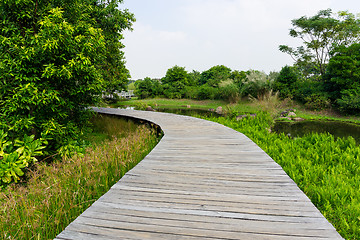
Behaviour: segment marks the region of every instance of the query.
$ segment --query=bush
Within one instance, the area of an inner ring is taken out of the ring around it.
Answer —
[[[200,87],[198,93],[197,99],[202,100],[211,99],[215,99],[218,93],[218,91],[217,89],[206,84],[205,84],[201,86]]]
[[[359,113],[360,109],[360,89],[349,89],[341,92],[342,97],[336,101],[340,109],[341,110],[345,112],[352,113]]]
[[[293,67],[286,66],[281,69],[279,76],[274,80],[274,89],[275,91],[279,91],[280,97],[280,98],[284,99],[287,98],[291,98],[294,96],[294,92],[296,89],[296,83],[298,80],[298,76],[295,72]]]
[[[13,142],[7,139],[7,134],[2,130],[0,130],[0,187],[5,184],[9,183],[13,181],[17,182],[20,177],[24,175],[23,169],[29,166],[29,164],[33,163],[38,160],[34,156],[39,156],[43,154],[41,150],[45,148],[46,141],[40,139],[34,140],[34,135],[30,136],[24,136],[23,140],[19,140],[17,139]]]
[[[201,85],[207,84],[213,87],[218,87],[221,81],[223,81],[231,77],[231,69],[223,65],[218,65],[213,67],[201,73],[200,79],[199,80]]]
[[[143,80],[136,81],[135,84],[136,86],[135,95],[139,97],[140,99],[151,98],[162,95],[163,93],[163,88],[159,81],[160,80],[152,79],[151,79],[147,77]]]
[[[109,4],[102,4],[102,1],[87,1],[73,0],[70,4],[65,1],[49,1],[39,3],[34,0],[26,1],[0,1],[0,128],[7,132],[9,137],[13,140],[28,135],[35,135],[35,139],[42,138],[49,140],[48,150],[55,151],[72,139],[77,138],[83,132],[90,115],[88,107],[98,103],[102,92],[112,77],[124,77],[122,81],[116,78],[116,83],[126,82],[128,75],[123,63],[123,53],[119,50],[121,35],[119,31],[130,27],[133,20],[129,12],[124,13],[114,7],[116,0],[108,1]],[[112,74],[108,73],[111,67]]]
[[[232,80],[221,83],[220,86],[219,91],[221,98],[231,103],[237,103],[240,99],[240,90],[238,86]]]
[[[330,101],[326,95],[319,93],[313,93],[315,94],[311,94],[311,95],[304,98],[305,102],[305,107],[306,107],[311,110],[322,110],[331,106]]]
[[[299,101],[303,103],[305,103],[315,96],[318,95],[325,95],[323,94],[327,91],[324,90],[324,85],[322,82],[310,80],[304,80],[302,81],[298,81],[296,85],[297,85],[297,89],[294,92],[294,98]],[[308,98],[307,97],[310,97],[310,99]]]
[[[192,86],[189,86],[185,87],[185,93],[184,97],[190,99],[197,99],[197,98],[199,91],[199,87]]]
[[[263,95],[268,91],[270,91],[272,87],[272,83],[269,79],[267,75],[263,72],[252,70],[251,70],[247,73],[245,82],[241,85],[240,90],[241,95],[244,96],[249,96],[256,97],[259,95]]]

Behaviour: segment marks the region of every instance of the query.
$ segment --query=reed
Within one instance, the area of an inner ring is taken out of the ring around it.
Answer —
[[[129,170],[148,154],[158,141],[157,137],[154,131],[143,126],[138,126],[135,130],[127,132],[126,136],[113,136],[86,150],[85,154],[72,156],[50,164],[39,163],[31,174],[31,179],[21,186],[13,184],[9,186],[0,193],[0,239],[52,239],[79,215],[101,196]],[[105,121],[113,122],[112,118]],[[114,129],[110,132],[118,131]]]

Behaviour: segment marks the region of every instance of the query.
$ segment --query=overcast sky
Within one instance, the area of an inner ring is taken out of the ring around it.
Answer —
[[[159,78],[165,76],[166,70],[176,65],[183,67],[188,71],[196,70],[201,72],[215,65],[224,65],[234,70],[247,70],[251,69],[262,70],[268,73],[272,71],[280,71],[283,66],[292,65],[293,61],[288,55],[278,51],[279,44],[286,44],[292,46],[297,46],[302,43],[288,35],[291,24],[291,20],[303,16],[313,16],[320,10],[331,8],[335,12],[342,10],[347,10],[352,13],[360,13],[360,0],[125,0],[120,6],[121,9],[127,8],[134,14],[137,20],[134,24],[132,32],[126,30],[124,37],[126,65],[133,79],[142,79],[146,77]]]

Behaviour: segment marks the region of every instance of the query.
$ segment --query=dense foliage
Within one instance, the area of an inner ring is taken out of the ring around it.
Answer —
[[[184,67],[175,66],[167,70],[166,76],[159,80],[147,78],[136,82],[137,89],[135,93],[140,99],[151,97],[159,97],[163,96],[169,98],[185,98],[202,100],[209,99],[222,99],[232,103],[235,103],[243,97],[251,96],[256,97],[263,94],[271,89],[274,78],[272,73],[268,75],[263,72],[254,70],[244,71],[232,70],[229,68],[222,65],[211,67],[211,68],[200,73],[197,71],[187,72]]]
[[[334,56],[330,60],[327,70],[327,75],[326,75],[328,90],[331,98],[339,107],[341,109],[348,112],[359,112],[360,108],[360,43],[351,45],[350,47],[339,47],[336,51]]]
[[[17,1],[0,1],[0,129],[5,132],[10,142],[29,136],[35,139],[44,139],[48,141],[47,154],[69,144],[81,134],[89,117],[88,106],[96,104],[99,100],[103,91],[112,91],[123,87],[127,82],[129,75],[124,65],[124,58],[121,50],[122,44],[118,41],[122,39],[121,31],[130,28],[134,17],[127,11],[121,11],[116,7],[123,1],[115,0],[108,1],[82,0],[55,0],[47,1],[39,0]],[[9,154],[12,149],[6,148]]]
[[[0,128],[5,130],[12,139],[30,134],[50,140],[51,148],[58,148],[66,143],[67,139],[75,137],[82,129],[83,124],[88,118],[86,107],[97,102],[102,91],[112,85],[119,85],[119,80],[126,84],[128,73],[123,64],[123,56],[120,49],[121,30],[130,28],[133,17],[128,11],[123,12],[115,8],[120,1],[60,1],[54,0],[50,1],[31,0],[27,1],[1,1],[0,6],[0,102]]]
[[[290,54],[300,68],[301,67],[305,76],[318,75],[323,76],[326,70],[326,66],[331,56],[331,52],[334,47],[341,46],[348,46],[359,41],[360,33],[360,19],[356,18],[355,15],[345,11],[340,12],[334,16],[331,9],[319,11],[315,16],[309,17],[303,16],[297,19],[292,20],[293,27],[290,31],[290,36],[296,38],[303,40],[303,46],[298,47],[297,49],[284,45],[280,45],[279,49],[283,52]]]
[[[240,121],[224,117],[207,119],[218,122],[241,132],[248,136],[275,160],[297,184],[311,200],[322,213],[335,227],[340,234],[346,239],[358,239],[360,236],[360,224],[359,220],[360,212],[360,194],[359,190],[360,176],[359,168],[360,160],[360,147],[351,136],[347,139],[341,138],[336,140],[331,134],[312,134],[299,138],[293,139],[283,134],[270,133],[268,129],[271,127],[272,119],[269,114],[261,112],[254,118],[246,118]]]
[[[35,157],[43,154],[42,149],[44,149],[46,141],[45,142],[41,139],[34,139],[34,135],[30,136],[26,136],[21,140],[17,139],[14,141],[9,140],[6,133],[2,130],[0,130],[0,187],[4,184],[11,183],[9,182],[13,181],[17,182],[20,177],[24,175],[23,169],[29,166],[28,165],[38,160]]]
[[[274,84],[274,90],[275,90],[280,92],[280,96],[281,98],[285,98],[294,96],[296,89],[297,82],[299,77],[293,67],[288,66],[284,66],[281,70],[278,77],[275,79]]]
[[[291,55],[295,61],[294,67],[285,67],[281,70],[279,78],[275,82],[275,89],[279,91],[282,98],[288,97],[293,98],[304,103],[308,108],[316,110],[332,107],[336,108],[344,112],[353,113],[357,113],[360,108],[358,69],[360,30],[360,19],[356,18],[354,14],[342,11],[335,15],[334,15],[330,9],[321,11],[313,17],[308,17],[304,16],[298,19],[294,19],[292,22],[294,28],[290,30],[290,36],[302,39],[304,44],[296,49],[283,45],[280,46],[280,50]]]

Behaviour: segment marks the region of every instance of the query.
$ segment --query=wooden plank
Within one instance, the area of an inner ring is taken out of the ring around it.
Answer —
[[[64,230],[55,239],[206,239],[342,239],[331,224],[326,220],[305,195],[276,163],[252,141],[240,133],[216,123],[190,117],[171,114],[113,109],[94,109],[98,112],[144,119],[160,126],[165,134],[162,140],[144,160],[129,172],[103,196]]]

